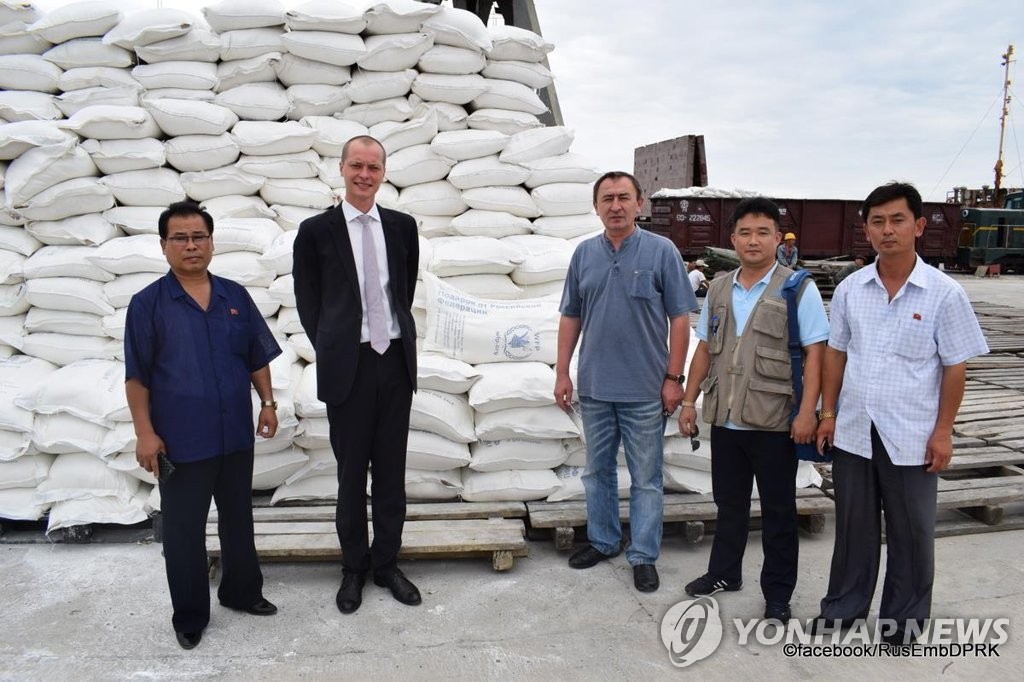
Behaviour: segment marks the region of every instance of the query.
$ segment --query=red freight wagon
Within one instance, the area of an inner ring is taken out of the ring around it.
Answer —
[[[866,254],[871,250],[863,231],[863,222],[858,213],[861,202],[852,200],[775,198],[780,208],[783,232],[794,232],[797,236],[797,245],[802,259],[815,259]],[[740,198],[689,197],[652,197],[650,230],[672,239],[686,259],[701,256],[706,246],[731,248],[729,219]],[[955,262],[961,226],[960,205],[927,201],[924,205],[924,216],[928,222],[917,247],[921,256],[930,262]]]

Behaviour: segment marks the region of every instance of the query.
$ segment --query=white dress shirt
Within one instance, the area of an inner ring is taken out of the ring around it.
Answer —
[[[910,276],[891,302],[873,263],[848,276],[836,287],[830,308],[831,328],[828,346],[846,353],[847,359],[838,403],[834,445],[842,450],[871,459],[870,427],[873,422],[894,465],[924,465],[927,442],[934,429],[938,411],[943,366],[956,365],[989,350],[966,293],[958,282],[918,258]]]
[[[396,339],[401,337],[397,316],[395,314],[389,286],[389,272],[387,258],[387,251],[382,224],[377,206],[375,203],[367,214],[372,218],[369,227],[373,236],[377,259],[379,275],[379,286],[383,289],[384,295],[383,300],[388,321],[388,334],[391,339]],[[366,286],[363,262],[363,226],[355,219],[363,213],[344,200],[342,206],[347,226],[355,263],[361,296],[362,315],[360,341],[365,343],[370,341],[365,291]]]

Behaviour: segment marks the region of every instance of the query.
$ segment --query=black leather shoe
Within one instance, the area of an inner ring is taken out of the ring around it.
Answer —
[[[640,564],[633,566],[634,585],[636,589],[642,592],[654,592],[660,587],[660,580],[655,565],[651,564]]]
[[[242,610],[251,615],[268,616],[276,614],[278,610],[276,606],[264,598],[261,598],[259,601],[249,607]]]
[[[360,607],[362,599],[362,592],[365,582],[365,574],[352,572],[344,574],[342,582],[336,596],[336,603],[339,610],[345,614],[350,614],[355,612]]]
[[[792,619],[791,609],[789,603],[775,602],[767,602],[764,614],[764,620],[777,620],[784,624]]]
[[[176,638],[178,643],[183,649],[188,650],[192,649],[200,643],[202,636],[202,631],[196,632],[176,632]]]
[[[589,544],[583,548],[575,552],[568,560],[569,566],[575,569],[584,569],[593,567],[601,561],[613,558],[620,554],[621,549],[609,555],[604,554]]]
[[[377,586],[386,587],[390,590],[394,598],[405,605],[418,605],[422,602],[420,593],[414,584],[405,577],[401,570],[396,567],[381,571],[374,571],[374,582]]]

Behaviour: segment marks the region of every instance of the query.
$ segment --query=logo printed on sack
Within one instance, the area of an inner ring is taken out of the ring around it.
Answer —
[[[504,347],[503,351],[505,356],[513,360],[524,360],[530,357],[535,351],[539,350],[539,344],[535,341],[532,328],[527,325],[517,325],[510,328],[505,332],[503,343]]]
[[[717,601],[711,597],[700,597],[693,600],[680,602],[669,608],[661,622],[661,635],[663,644],[668,650],[671,663],[677,667],[684,668],[711,655],[722,641],[723,629]]]

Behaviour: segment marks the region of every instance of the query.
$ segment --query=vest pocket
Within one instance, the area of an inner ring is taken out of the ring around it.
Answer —
[[[765,346],[757,346],[755,350],[755,370],[758,375],[771,379],[790,380],[792,372],[792,365],[789,352]]]
[[[740,414],[740,421],[747,426],[764,429],[775,429],[783,425],[788,421],[790,405],[792,396],[792,386],[787,382],[766,381],[751,377],[748,384]]]
[[[774,338],[783,338],[787,328],[787,313],[785,307],[763,299],[755,310],[753,317],[750,321],[753,330]]]
[[[719,402],[718,377],[711,374],[701,382],[700,386],[703,398],[701,411],[706,424],[714,424]]]
[[[708,320],[707,337],[708,350],[711,355],[717,355],[723,352],[726,333],[726,324],[728,320],[729,310],[728,306],[716,306],[711,312]]]

